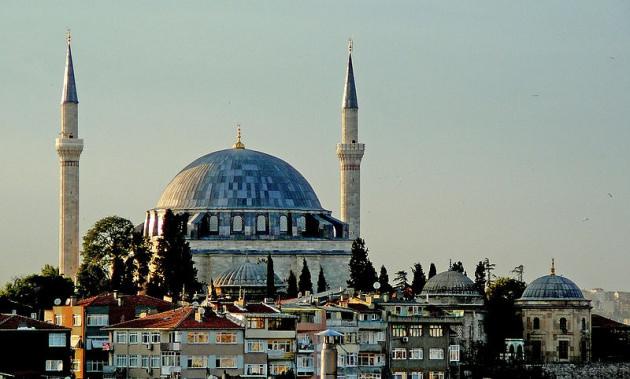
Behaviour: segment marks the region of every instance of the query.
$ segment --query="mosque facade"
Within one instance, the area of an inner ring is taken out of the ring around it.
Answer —
[[[148,210],[143,227],[145,237],[156,238],[160,235],[163,217],[167,209],[188,216],[186,233],[200,281],[209,283],[225,271],[248,262],[257,263],[269,255],[273,258],[275,272],[283,281],[288,278],[290,269],[298,277],[305,259],[314,279],[322,268],[330,288],[345,287],[349,274],[348,265],[351,254],[352,241],[360,236],[360,164],[366,146],[358,140],[358,106],[352,61],[352,52],[350,47],[342,105],[342,141],[337,146],[337,153],[340,163],[340,182],[341,218],[337,218],[322,206],[315,192],[303,175],[288,163],[272,155],[246,148],[239,131],[236,143],[230,148],[210,153],[195,160],[179,172],[165,188],[155,208]]]

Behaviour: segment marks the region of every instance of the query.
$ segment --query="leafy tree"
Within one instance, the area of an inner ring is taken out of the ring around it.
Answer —
[[[313,288],[312,283],[311,274],[306,261],[304,257],[303,261],[303,265],[298,284],[299,290],[304,295],[307,291],[311,293],[313,292]]]
[[[292,270],[290,270],[289,275],[287,282],[287,294],[288,298],[296,298],[298,294],[298,290],[297,281],[296,277]]]
[[[465,271],[463,265],[464,264],[460,261],[459,261],[452,264],[449,269],[451,271],[455,271],[461,273],[465,275]]]
[[[150,269],[149,267],[152,255],[150,240],[144,236],[142,232],[136,232],[134,231],[132,235],[132,249],[136,275],[135,274],[136,286],[137,288],[146,290],[147,283],[149,278]]]
[[[362,291],[369,292],[373,290],[373,285],[377,280],[376,270],[368,257],[368,250],[365,245],[365,240],[358,238],[352,243],[352,256],[349,263],[350,273],[350,279],[347,281],[348,285],[358,291]]]
[[[437,273],[436,267],[434,263],[431,263],[430,266],[428,277],[428,279],[430,279],[436,275]]]
[[[80,266],[77,275],[77,295],[81,298],[93,296],[110,290],[110,282],[108,277],[108,273],[104,270],[103,266],[90,260],[88,261],[84,261]]]
[[[477,289],[481,294],[485,294],[486,274],[486,269],[484,264],[483,261],[479,261],[476,267],[475,272],[475,286]]]
[[[390,293],[393,289],[389,282],[389,278],[388,273],[386,267],[382,265],[380,270],[380,274],[378,278],[378,282],[380,283],[380,289],[381,293]]]
[[[319,293],[324,292],[328,290],[328,285],[325,278],[323,270],[323,268],[320,264],[320,268],[318,276],[317,287],[317,292]]]
[[[495,280],[488,286],[487,297],[487,307],[486,328],[488,336],[488,349],[495,355],[504,350],[503,343],[505,338],[522,338],[522,323],[520,318],[514,305],[516,299],[520,298],[525,288],[525,283],[512,278],[500,277]]]
[[[148,286],[148,291],[151,295],[160,297],[169,294],[175,302],[185,297],[189,297],[200,288],[201,284],[197,280],[197,271],[194,267],[189,245],[185,238],[185,231],[187,220],[187,214],[175,215],[169,208],[163,216],[162,233],[158,239],[156,251],[153,261],[154,270],[151,274]]]
[[[267,259],[266,288],[266,298],[275,298],[276,294],[275,280],[275,276],[274,265],[273,260],[270,254],[268,254]]]
[[[58,269],[46,264],[42,269],[40,274],[33,274],[15,278],[10,282],[5,285],[0,294],[15,302],[31,306],[38,314],[38,316],[42,316],[43,310],[52,307],[55,299],[60,298],[62,301],[73,295],[74,287],[72,280],[64,277],[60,275]]]
[[[421,263],[417,263],[412,267],[413,277],[411,285],[414,294],[419,295],[423,288],[427,280],[422,267]]]
[[[397,289],[403,290],[408,287],[409,287],[408,279],[407,278],[408,274],[406,271],[402,270],[397,272],[396,271],[396,276],[394,280]]]

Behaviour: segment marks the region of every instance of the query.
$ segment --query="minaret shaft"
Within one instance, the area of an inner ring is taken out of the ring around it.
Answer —
[[[59,239],[59,273],[75,281],[79,265],[79,161],[83,146],[83,140],[78,138],[78,104],[70,46],[68,40],[68,46],[63,90],[61,104],[61,130],[56,141],[56,149],[60,164],[60,204]]]

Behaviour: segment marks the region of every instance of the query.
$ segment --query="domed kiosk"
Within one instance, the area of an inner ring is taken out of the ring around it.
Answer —
[[[216,290],[218,295],[224,296],[228,296],[236,300],[241,293],[246,296],[248,300],[255,299],[263,299],[266,294],[266,288],[267,274],[266,265],[261,263],[245,262],[220,274],[217,278],[213,280],[213,284]],[[285,287],[283,282],[276,274],[274,278],[274,284],[277,291]]]
[[[527,286],[522,295],[516,302],[516,306],[520,309],[523,326],[523,334],[526,344],[526,355],[529,360],[537,362],[587,362],[590,358],[591,305],[589,300],[585,299],[579,287],[572,280],[555,274],[555,263],[552,259],[551,274],[536,279]]]
[[[315,192],[304,176],[288,163],[274,156],[246,148],[241,141],[239,129],[238,138],[232,149],[221,150],[200,157],[182,169],[165,188],[155,208],[147,211],[144,227],[144,234],[150,238],[158,238],[161,232],[162,217],[168,208],[175,213],[187,215],[186,234],[197,270],[199,280],[209,283],[212,278],[218,278],[225,272],[245,263],[248,257],[256,259],[272,256],[276,273],[283,279],[287,278],[290,270],[298,274],[304,257],[312,271],[322,266],[327,281],[333,287],[345,285],[352,241],[348,238],[348,224],[332,217],[331,212],[322,207]]]

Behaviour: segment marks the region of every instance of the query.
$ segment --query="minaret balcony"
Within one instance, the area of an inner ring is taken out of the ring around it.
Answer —
[[[363,157],[365,150],[365,144],[361,143],[343,144],[337,144],[336,152],[339,159],[360,159]]]

